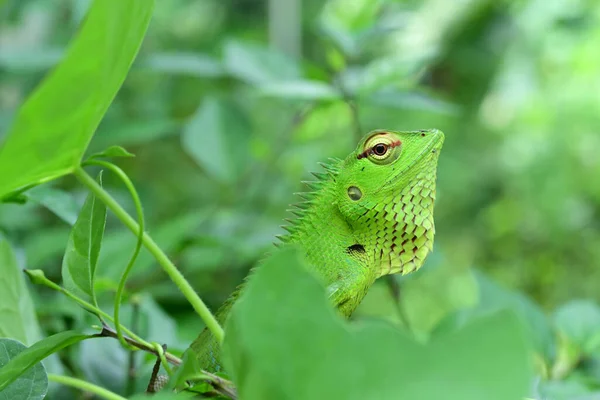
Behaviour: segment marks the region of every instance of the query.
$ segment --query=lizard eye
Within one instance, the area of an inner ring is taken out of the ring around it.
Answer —
[[[397,159],[400,154],[402,145],[401,141],[393,134],[378,132],[366,140],[362,153],[358,155],[357,159],[366,158],[377,164],[387,164]]]

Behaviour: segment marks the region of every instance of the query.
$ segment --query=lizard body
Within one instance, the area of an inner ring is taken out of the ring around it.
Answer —
[[[297,216],[285,228],[289,233],[278,238],[283,244],[290,243],[299,247],[305,254],[308,266],[326,285],[330,299],[343,316],[350,317],[376,279],[387,274],[396,273],[406,274],[420,268],[433,246],[434,229],[433,210],[436,191],[435,183],[438,157],[444,140],[443,132],[436,130],[400,132],[378,130],[367,134],[358,144],[356,149],[343,160],[334,160],[329,164],[322,164],[326,172],[314,174],[318,181],[306,182],[312,191],[299,194],[305,200],[295,205],[295,210],[289,210]],[[190,347],[197,354],[201,367],[208,371],[218,372],[221,368],[219,359],[220,349],[211,333],[206,328]],[[243,290],[242,284],[217,312],[217,319],[224,325],[231,308]]]

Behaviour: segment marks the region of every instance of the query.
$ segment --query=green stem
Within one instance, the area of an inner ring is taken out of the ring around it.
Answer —
[[[78,297],[69,291],[49,280],[43,284],[49,287],[62,293],[73,300],[83,308],[92,313],[100,317],[103,317],[113,323],[115,322],[112,316],[90,303]],[[128,335],[133,339],[149,347],[153,347],[151,343],[147,342],[138,336],[127,328],[123,326],[120,328]]]
[[[177,268],[148,234],[144,232],[143,237],[143,244],[155,258],[189,302],[215,337],[218,342],[222,343],[224,335],[223,330],[214,316]],[[135,220],[117,203],[111,195],[107,192],[90,176],[80,167],[75,169],[74,173],[81,182],[110,208],[117,217],[136,235],[139,231],[139,226]]]
[[[108,400],[127,400],[126,398],[112,392],[108,390],[88,382],[75,378],[59,375],[52,374],[48,374],[48,379],[51,381],[68,386],[79,389],[85,392],[91,393]]]
[[[169,377],[171,377],[173,373],[171,368],[169,364],[166,359],[164,349],[160,344],[156,343],[154,343],[154,348],[158,355],[160,359],[163,366]]]
[[[92,160],[85,163],[87,164],[98,165],[108,169],[120,178],[129,191],[135,206],[138,220],[137,242],[133,253],[122,275],[118,285],[114,306],[114,320],[118,339],[125,348],[129,347],[123,336],[120,321],[120,306],[122,301],[122,297],[128,275],[132,269],[142,247],[144,230],[144,217],[141,202],[138,194],[133,184],[127,175],[117,166],[108,162],[97,160]]]

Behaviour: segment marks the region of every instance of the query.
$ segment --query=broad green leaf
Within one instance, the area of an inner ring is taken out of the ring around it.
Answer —
[[[139,48],[151,17],[154,4],[152,0],[95,0],[79,33],[73,41],[60,65],[51,73],[21,107],[0,150],[0,199],[13,192],[29,186],[42,183],[72,172],[78,165],[93,134],[121,85]]]
[[[12,338],[28,345],[37,341],[42,337],[41,331],[38,324],[34,306],[27,287],[22,269],[19,267],[16,256],[7,240],[0,235],[0,337]]]
[[[455,268],[441,264],[439,267],[422,271],[403,282],[401,290],[401,304],[412,331],[416,333],[429,334],[439,322],[448,315],[458,310],[474,306],[477,302],[479,292],[477,282],[471,270]]]
[[[74,225],[81,206],[78,204],[70,193],[45,185],[32,188],[24,194],[27,198],[38,204],[42,205],[70,225]]]
[[[223,357],[227,371],[232,374],[242,399],[299,399],[322,398],[361,399],[478,400],[495,400],[518,399],[528,394],[532,379],[529,350],[521,332],[521,326],[512,313],[505,311],[473,321],[459,330],[435,338],[423,345],[384,322],[350,324],[339,318],[328,304],[323,289],[315,278],[305,271],[296,251],[282,250],[270,257],[253,275],[239,301],[234,307],[227,323]]]
[[[106,206],[90,192],[71,231],[63,259],[62,268],[63,285],[66,289],[88,301],[91,300],[95,302],[94,286],[96,269],[106,222]],[[101,172],[96,180],[102,185]]]
[[[246,165],[248,154],[250,127],[246,118],[241,112],[231,104],[212,98],[206,98],[184,130],[181,142],[184,149],[211,177],[221,181],[231,182],[241,173]]]
[[[574,300],[556,309],[554,316],[554,323],[557,329],[566,335],[569,340],[578,345],[581,350],[589,352],[598,348],[598,344],[597,336],[600,331],[600,307],[595,303],[591,301],[581,300]]]
[[[450,331],[460,327],[472,320],[502,310],[511,310],[517,315],[523,326],[528,338],[536,350],[548,360],[552,359],[556,352],[556,345],[553,331],[544,313],[538,305],[522,294],[505,289],[490,279],[480,271],[473,271],[479,288],[479,301],[476,306],[468,309],[461,310],[445,319],[435,330],[439,332]]]
[[[301,75],[300,67],[294,61],[283,54],[257,44],[231,40],[225,43],[224,54],[224,63],[228,72],[235,77],[247,83],[258,85],[278,81],[282,81],[298,79]]]
[[[22,373],[11,383],[0,390],[0,399],[25,400],[41,400],[46,396],[48,389],[48,378],[44,366],[41,362],[37,362],[32,368]],[[20,353],[24,351],[27,347],[15,339],[0,338],[0,375],[5,366]]]
[[[28,348],[22,351],[3,366],[0,370],[0,393],[10,384],[25,372],[50,355],[68,346],[94,336],[84,335],[74,331],[65,331],[43,339],[37,342]]]
[[[87,160],[91,160],[101,158],[128,158],[135,157],[135,155],[129,152],[125,149],[123,147],[114,145],[109,147],[101,152],[95,153],[89,156]]]

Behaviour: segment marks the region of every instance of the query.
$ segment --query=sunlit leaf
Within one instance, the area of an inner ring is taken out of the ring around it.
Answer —
[[[122,83],[142,41],[152,13],[153,0],[97,0],[93,4],[79,34],[74,39],[61,63],[44,81],[22,106],[0,150],[0,198],[25,187],[38,184],[72,172],[79,162],[95,130]]]
[[[44,399],[48,390],[48,378],[44,366],[41,362],[37,362],[31,369],[25,371],[21,374],[7,386],[0,390],[0,398],[4,399],[33,400],[39,400]],[[0,338],[0,377],[5,366],[20,353],[24,351],[27,347],[15,339]]]

